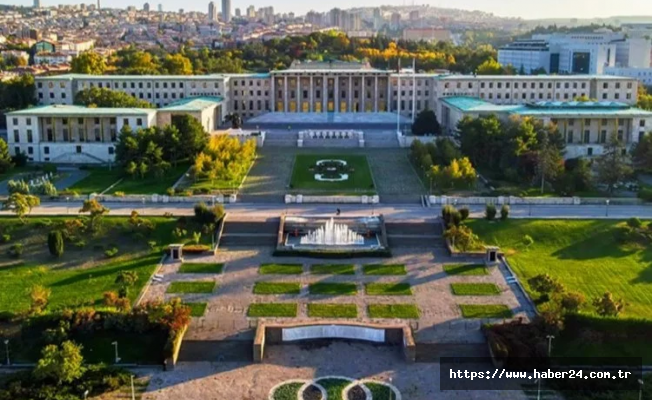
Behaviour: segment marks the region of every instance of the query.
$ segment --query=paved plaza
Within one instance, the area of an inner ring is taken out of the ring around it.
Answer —
[[[340,124],[366,126],[371,125],[396,125],[397,119],[397,114],[386,112],[362,113],[298,113],[272,112],[257,116],[246,121],[247,126],[258,125],[262,127],[271,124],[284,124],[285,126],[302,125],[318,126],[323,124],[326,125],[336,125]],[[400,115],[399,121],[402,125],[411,123],[410,119]]]
[[[189,399],[216,400],[264,400],[274,386],[289,379],[310,379],[333,375],[359,379],[370,379],[392,383],[401,393],[404,400],[528,400],[527,396],[521,391],[439,391],[439,363],[406,364],[397,348],[358,343],[334,342],[323,347],[294,345],[270,346],[267,350],[267,361],[263,364],[237,363],[181,363],[174,372],[160,372],[153,376],[143,400],[166,400]]]

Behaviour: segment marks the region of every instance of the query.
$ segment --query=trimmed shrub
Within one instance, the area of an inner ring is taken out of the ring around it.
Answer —
[[[504,204],[505,205],[502,205],[500,212],[501,216],[501,220],[507,220],[508,217],[510,212],[510,208],[508,205]]]
[[[470,214],[470,211],[468,207],[464,207],[460,209],[459,208],[460,217],[461,215],[461,220],[463,221],[467,220]]]
[[[212,207],[208,207],[205,203],[201,202],[195,205],[194,208],[195,220],[199,223],[203,225],[217,224],[221,220],[224,215],[224,209],[222,205],[216,205]]]
[[[118,251],[119,251],[117,247],[112,247],[112,248],[105,250],[105,252],[104,253],[107,258],[111,258],[115,257],[118,253]]]
[[[495,219],[497,212],[497,210],[495,204],[488,204],[486,205],[485,214],[485,218],[490,221],[492,221]]]
[[[48,246],[50,254],[56,257],[61,257],[64,252],[64,242],[62,232],[58,230],[49,232],[48,237]]]
[[[23,250],[23,245],[19,243],[12,245],[8,251],[8,255],[13,258],[19,258],[22,256],[24,249]]]
[[[210,246],[206,245],[184,245],[183,248],[183,253],[194,254],[199,254],[210,251]]]

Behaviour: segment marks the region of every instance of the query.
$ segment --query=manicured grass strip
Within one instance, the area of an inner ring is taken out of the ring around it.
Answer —
[[[172,282],[168,288],[166,293],[192,294],[212,293],[215,288],[216,284],[214,281],[207,281],[205,282]]]
[[[365,293],[368,295],[412,295],[411,285],[408,283],[369,283],[365,285]]]
[[[287,383],[277,388],[274,394],[273,400],[296,400],[298,391],[303,385],[303,383]]]
[[[488,270],[484,265],[480,264],[457,264],[453,265],[444,265],[443,270],[449,275],[473,276],[476,275],[488,275]]]
[[[370,382],[365,382],[365,386],[371,391],[372,395],[372,399],[377,400],[391,400],[391,396],[395,396],[391,389],[387,386],[378,383]]]
[[[414,319],[419,318],[419,308],[414,304],[370,304],[368,307],[368,314],[370,318],[383,318]]]
[[[250,304],[247,315],[250,317],[296,317],[297,313],[297,303],[253,303],[255,304]]]
[[[357,289],[356,284],[352,283],[314,283],[309,285],[309,293],[317,295],[354,295],[357,293]]]
[[[363,271],[365,275],[406,275],[407,273],[406,269],[404,264],[392,264],[388,265],[378,264],[372,264],[363,266]]]
[[[292,275],[299,275],[303,273],[303,268],[302,264],[261,264],[259,272],[261,274],[269,274]]]
[[[318,318],[357,318],[357,306],[354,304],[308,304],[307,309],[309,317]]]
[[[511,318],[513,314],[509,308],[505,305],[499,304],[481,305],[459,304],[462,314],[464,318]]]
[[[301,285],[297,282],[257,282],[254,287],[253,292],[255,294],[263,295],[280,294],[299,294]]]
[[[203,317],[205,313],[207,307],[207,303],[184,303],[184,305],[188,306],[191,310],[191,317]]]
[[[332,400],[344,400],[341,395],[344,388],[350,384],[350,381],[345,380],[336,378],[326,378],[316,381],[327,391],[327,399]]]
[[[354,264],[317,264],[311,266],[310,270],[311,274],[318,275],[354,275],[355,273]]]
[[[178,273],[188,273],[211,274],[217,274],[222,273],[224,264],[218,263],[183,263],[179,269]]]
[[[462,296],[467,295],[472,295],[485,296],[496,295],[500,294],[500,290],[497,285],[490,283],[452,283],[451,287],[453,294]]]

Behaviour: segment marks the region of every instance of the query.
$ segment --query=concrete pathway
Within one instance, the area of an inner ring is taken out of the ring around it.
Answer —
[[[337,208],[341,210],[341,216],[356,216],[376,214],[383,214],[388,221],[398,220],[418,222],[441,214],[441,207],[426,208],[412,204],[347,205],[307,204],[255,204],[238,203],[224,205],[231,218],[252,219],[264,219],[278,217],[283,214],[294,215],[323,216],[334,216]],[[645,205],[629,206],[580,205],[576,206],[511,206],[510,218],[537,219],[625,219],[633,217],[644,219],[652,219],[652,206]],[[129,215],[133,209],[143,215],[161,216],[167,213],[179,215],[193,215],[193,203],[171,204],[144,204],[139,203],[105,203],[111,210],[109,215]],[[42,205],[33,209],[31,215],[64,215],[81,206],[82,201],[72,201],[67,205],[63,202],[43,202]],[[484,206],[470,206],[471,218],[484,218]],[[0,215],[10,215],[11,211],[0,211]]]

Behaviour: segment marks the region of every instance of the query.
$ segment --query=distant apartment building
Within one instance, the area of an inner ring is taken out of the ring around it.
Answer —
[[[614,67],[649,67],[652,47],[650,40],[643,38],[629,38],[624,33],[607,31],[602,32],[563,34],[548,34],[534,35],[531,39],[515,41],[498,50],[498,62],[504,65],[512,65],[518,70],[522,70],[526,73],[530,73],[535,70],[543,70],[547,73],[556,74],[605,74],[605,68]]]
[[[70,63],[72,60],[72,56],[68,54],[59,52],[51,52],[53,53],[45,52],[35,54],[34,59],[34,64],[39,65],[57,65]]]
[[[605,74],[610,75],[616,76],[627,77],[637,80],[645,86],[652,87],[652,67],[644,68],[613,67],[605,68]]]
[[[214,2],[212,0],[208,5],[208,20],[211,21],[217,21],[218,19],[218,14],[217,9]]]
[[[396,12],[394,13],[392,13],[391,16],[390,23],[391,29],[397,30],[400,28],[401,22],[401,14]]]
[[[227,23],[231,21],[231,15],[232,17],[231,10],[231,0],[222,0],[222,18],[223,22],[227,22]]]
[[[452,41],[452,35],[450,31],[445,29],[429,28],[405,28],[403,31],[403,40],[418,41],[437,42],[446,41]]]

